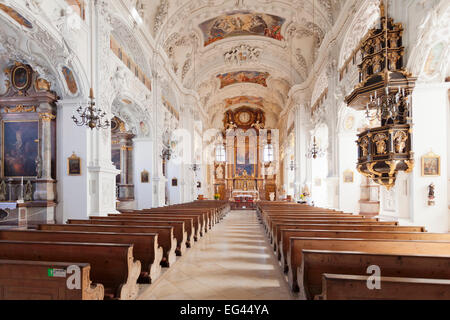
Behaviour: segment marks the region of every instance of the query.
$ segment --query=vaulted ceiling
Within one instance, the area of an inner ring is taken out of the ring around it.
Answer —
[[[316,58],[321,44],[325,36],[331,29],[346,0],[137,0],[136,7],[156,42],[166,53],[174,72],[186,88],[198,91],[203,106],[210,117],[210,124],[219,123],[225,110],[245,105],[255,106],[264,109],[268,115],[277,118],[285,106],[288,92],[292,86],[305,81]]]

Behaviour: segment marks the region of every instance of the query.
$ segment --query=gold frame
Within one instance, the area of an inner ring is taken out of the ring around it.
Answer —
[[[38,132],[37,136],[38,136],[37,142],[38,146],[38,154],[40,157],[40,144],[41,140],[40,131],[40,121],[38,120],[2,120],[1,123],[2,128],[1,149],[1,157],[2,155],[1,164],[2,168],[1,169],[1,177],[5,179],[5,174],[4,170],[5,166],[4,164],[5,158],[4,154],[5,144],[5,124],[6,122],[11,123],[13,122],[17,123],[32,122],[36,122],[38,125]],[[32,178],[36,178],[37,174],[34,176],[24,176],[23,178],[30,179]],[[8,178],[21,178],[23,177],[19,176],[8,176]]]
[[[25,65],[21,64],[17,64],[19,65],[14,66],[11,71],[11,84],[15,89],[20,91],[25,90],[27,90],[31,85],[32,77],[32,73],[30,69]],[[24,86],[18,87],[20,86],[16,86],[16,80],[15,82],[16,72],[20,69],[24,69],[26,73],[27,79],[27,80]]]
[[[148,171],[144,169],[141,173],[140,175],[141,177],[141,183],[149,183],[150,181],[150,175]],[[147,176],[147,181],[144,181],[143,176],[144,178],[144,174],[148,175]]]
[[[67,159],[67,174],[70,176],[81,176],[82,174],[82,165],[81,158],[79,157],[74,153],[69,157]],[[73,160],[78,160],[79,162],[79,169],[80,167],[79,173],[75,174],[70,172],[70,161]]]
[[[422,155],[421,162],[421,175],[425,177],[433,177],[440,176],[441,174],[441,161],[440,156],[431,151],[423,156]],[[425,174],[425,166],[424,168],[425,163],[425,159],[428,159],[434,159],[438,161],[437,164],[438,164],[437,173],[438,174]]]
[[[343,183],[354,183],[354,174],[353,170],[345,170],[343,173]],[[349,175],[347,174],[351,174],[351,181],[346,181],[346,175]]]

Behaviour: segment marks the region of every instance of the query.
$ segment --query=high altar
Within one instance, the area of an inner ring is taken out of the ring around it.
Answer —
[[[216,161],[214,165],[216,193],[220,194],[220,198],[240,202],[248,202],[253,203],[259,200],[268,200],[271,193],[276,193],[276,179],[275,168],[276,164],[272,161],[264,162],[263,158],[264,148],[268,145],[272,145],[273,136],[272,131],[264,128],[265,122],[264,112],[259,109],[255,109],[248,107],[241,107],[234,110],[229,110],[225,113],[223,138],[226,152],[226,161]]]

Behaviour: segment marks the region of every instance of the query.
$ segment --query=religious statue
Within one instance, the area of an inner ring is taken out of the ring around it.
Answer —
[[[37,178],[41,178],[42,176],[42,162],[40,156],[38,155],[35,160],[36,166],[36,174]]]
[[[4,180],[2,180],[2,182],[0,184],[0,201],[6,201],[6,197],[7,193],[6,184]]]
[[[387,137],[383,134],[376,134],[373,140],[375,142],[377,151],[377,154],[385,154],[386,152],[386,141]]]
[[[407,136],[405,132],[401,131],[397,131],[394,136],[394,140],[395,148],[396,153],[403,153],[406,146],[406,144]]]
[[[428,187],[428,205],[430,206],[434,206],[435,204],[435,200],[434,202],[435,197],[434,192],[435,194],[435,187],[434,183],[431,183]]]
[[[26,185],[25,184],[24,197],[24,201],[32,201],[33,199],[33,188],[30,180],[29,179]]]
[[[264,125],[262,117],[262,115],[263,114],[259,113],[258,112],[256,122],[252,124],[252,127],[258,130],[263,129],[264,129]]]
[[[233,129],[237,128],[237,125],[232,121],[226,124],[226,129]]]
[[[273,192],[272,191],[269,195],[270,201],[274,201],[275,199],[275,193]]]
[[[360,145],[362,150],[362,156],[365,157],[368,155],[368,140],[369,139],[365,138],[361,141]]]

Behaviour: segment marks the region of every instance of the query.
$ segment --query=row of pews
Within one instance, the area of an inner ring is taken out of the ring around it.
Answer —
[[[380,221],[376,218],[349,214],[338,211],[285,202],[260,202],[257,206],[257,214],[264,227],[292,291],[297,292],[300,299],[334,300],[393,299],[419,299],[442,300],[450,299],[450,234],[430,233],[420,226],[399,226],[397,221]]]
[[[41,224],[34,230],[0,230],[0,299],[28,300],[35,299],[70,300],[136,299],[139,292],[139,284],[151,284],[161,275],[163,268],[170,268],[176,261],[176,257],[181,256],[215,225],[221,221],[230,209],[228,202],[207,200],[165,207],[124,212],[103,217],[90,217],[84,220],[71,219],[65,224]],[[79,271],[78,277],[73,276]]]

